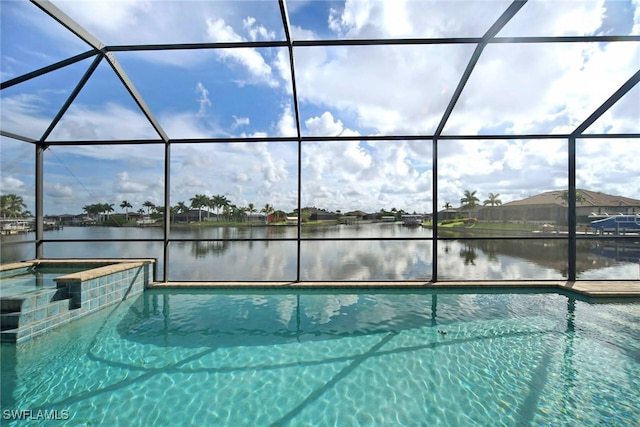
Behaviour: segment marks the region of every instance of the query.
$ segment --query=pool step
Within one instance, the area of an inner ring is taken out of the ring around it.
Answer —
[[[3,297],[0,301],[0,342],[19,342],[22,337],[33,337],[70,321],[75,317],[74,310],[71,306],[71,299],[67,297],[66,289],[45,289],[17,296]]]

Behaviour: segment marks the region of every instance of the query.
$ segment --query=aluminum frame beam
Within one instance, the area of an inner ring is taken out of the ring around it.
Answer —
[[[284,0],[279,0],[279,5],[287,43],[291,76],[292,91],[296,128],[297,152],[297,172],[298,176],[297,187],[297,210],[298,214],[297,231],[297,246],[296,269],[296,282],[300,282],[301,262],[301,253],[302,215],[301,195],[302,193],[302,143],[299,108],[295,71],[295,64],[293,48],[290,29],[290,24],[288,12],[286,4]]]
[[[78,37],[95,49],[100,50],[104,48],[104,44],[66,14],[51,2],[47,0],[29,0],[35,5]]]

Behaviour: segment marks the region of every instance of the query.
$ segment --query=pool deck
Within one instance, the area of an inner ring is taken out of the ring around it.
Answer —
[[[287,289],[291,290],[300,289],[394,289],[466,290],[526,290],[546,288],[550,290],[567,291],[593,298],[640,298],[640,280],[635,281],[600,281],[494,281],[436,282],[405,281],[387,282],[342,282],[338,281],[326,282],[154,282],[148,285],[149,289],[167,288],[178,289]]]

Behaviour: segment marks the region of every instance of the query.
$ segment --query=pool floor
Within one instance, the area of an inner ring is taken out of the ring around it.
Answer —
[[[431,425],[462,426],[495,425],[634,425],[640,417],[640,304],[590,304],[554,293],[533,294],[369,293],[307,291],[296,293],[261,292],[181,291],[164,289],[151,291],[19,346],[2,345],[2,410],[22,409],[51,411],[68,416],[55,425],[129,425],[133,418],[141,425],[279,425],[350,426]],[[31,418],[35,424],[47,422]]]

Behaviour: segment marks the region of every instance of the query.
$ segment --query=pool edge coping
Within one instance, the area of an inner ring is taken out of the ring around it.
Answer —
[[[328,282],[311,281],[307,282],[288,282],[284,281],[274,282],[192,282],[185,281],[175,282],[151,282],[146,289],[222,289],[235,290],[250,289],[254,290],[259,289],[297,290],[304,289],[334,290],[338,289],[363,290],[439,290],[476,290],[480,289],[493,290],[534,290],[538,289],[553,290],[575,293],[592,298],[617,298],[621,299],[640,298],[640,281],[629,280],[625,281],[606,281],[601,280],[597,281],[484,281],[444,282],[408,281],[386,282],[344,282],[340,281]]]

